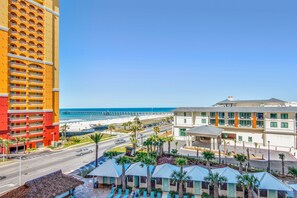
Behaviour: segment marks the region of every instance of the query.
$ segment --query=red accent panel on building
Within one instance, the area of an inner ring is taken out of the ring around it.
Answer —
[[[8,97],[0,97],[0,132],[8,132]]]
[[[44,123],[44,126],[47,127],[52,126],[53,122],[53,113],[51,112],[47,112],[45,113],[44,114],[44,121],[43,119]]]
[[[54,141],[57,142],[59,141],[60,134],[59,133],[59,126],[57,125],[53,126],[52,124],[51,126],[45,127],[44,128],[44,135],[43,133],[44,137],[44,146],[48,146],[52,144],[53,139],[54,137]]]

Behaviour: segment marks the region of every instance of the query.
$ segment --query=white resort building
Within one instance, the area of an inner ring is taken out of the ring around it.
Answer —
[[[297,108],[293,103],[289,103],[278,99],[273,98],[266,100],[235,100],[230,95],[227,99],[217,103],[211,107],[195,107],[177,108],[174,112],[174,124],[173,129],[175,138],[181,140],[186,140],[188,146],[195,146],[195,144],[208,144],[211,149],[217,149],[217,141],[221,141],[221,138],[232,140],[236,140],[239,145],[254,146],[255,143],[263,148],[269,144],[276,149],[283,150],[291,152],[297,148],[296,132]]]

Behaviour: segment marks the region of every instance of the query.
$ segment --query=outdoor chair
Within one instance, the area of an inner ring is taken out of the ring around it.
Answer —
[[[112,198],[114,195],[115,188],[112,188],[110,193],[109,194],[107,198]]]
[[[169,192],[167,195],[167,198],[171,198],[171,194]]]
[[[142,198],[147,198],[147,191],[144,191],[143,194]]]
[[[117,195],[116,194],[115,198],[120,198],[122,194],[122,189],[119,189]]]
[[[155,192],[153,190],[150,194],[150,198],[155,198]]]
[[[126,189],[125,194],[123,197],[124,198],[129,198],[129,189]]]
[[[183,198],[188,198],[188,195],[184,195]]]
[[[178,193],[177,195],[176,193],[175,198],[179,198]]]
[[[157,194],[157,198],[161,198],[162,196],[161,192],[158,192]]]

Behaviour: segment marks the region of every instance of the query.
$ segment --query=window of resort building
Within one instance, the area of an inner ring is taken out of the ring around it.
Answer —
[[[281,119],[288,119],[288,114],[281,114]]]
[[[260,190],[260,197],[267,197],[268,195],[267,190],[261,189]]]
[[[220,185],[220,189],[223,190],[227,190],[227,183],[224,183]]]
[[[156,184],[161,185],[162,185],[162,178],[156,178]]]
[[[209,184],[207,183],[209,182],[203,182],[202,180],[202,189],[208,189]]]
[[[216,115],[216,113],[214,112],[210,112],[210,117],[214,118]]]
[[[279,198],[286,198],[287,196],[287,192],[285,191],[277,191],[278,197]]]
[[[206,112],[202,112],[201,115],[201,117],[206,117]]]
[[[277,114],[275,113],[271,113],[270,116],[271,119],[277,119]]]
[[[215,124],[215,119],[210,119],[210,124],[213,125]]]
[[[141,176],[140,179],[141,183],[146,183],[146,177]]]
[[[234,113],[228,113],[228,118],[234,118]]]
[[[250,119],[251,117],[251,113],[242,113],[242,111],[239,115],[240,118],[243,119]]]
[[[230,126],[234,126],[234,122],[235,124],[234,120],[228,120],[228,125]]]
[[[253,142],[253,141],[252,137],[248,137],[248,142]]]
[[[187,187],[189,188],[193,188],[193,181],[192,180],[188,180],[187,183]]]
[[[244,191],[243,190],[242,186],[237,184],[236,187],[236,191],[240,192]]]
[[[186,136],[186,132],[185,134],[186,129],[179,129],[179,136]]]
[[[264,127],[264,122],[262,121],[257,121],[256,124],[257,122],[257,127],[262,128]]]
[[[184,119],[184,123],[187,123],[187,121],[188,120]]]
[[[286,122],[282,122],[281,124],[281,128],[288,128],[288,123]]]
[[[277,122],[270,122],[270,127],[275,128],[277,128]]]
[[[238,141],[242,141],[243,137],[242,139],[242,136],[239,136],[238,139]]]
[[[264,114],[262,113],[257,113],[257,119],[261,119],[261,121],[264,117]]]
[[[188,113],[184,112],[184,116],[187,116],[187,114]]]
[[[239,122],[240,126],[249,127],[251,126],[251,121],[247,120],[240,120]]]
[[[219,118],[224,118],[225,117],[225,113],[223,112],[219,112],[218,116],[219,114]]]
[[[206,119],[202,119],[202,121],[200,121],[204,124],[206,124]]]
[[[129,176],[131,175],[127,176],[128,183],[129,182],[133,182],[133,176]]]
[[[219,125],[225,125],[225,120],[219,120]]]

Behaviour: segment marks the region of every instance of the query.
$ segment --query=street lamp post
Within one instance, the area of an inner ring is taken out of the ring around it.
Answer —
[[[19,186],[23,185],[22,184],[22,156],[20,156],[19,160],[20,158],[19,169]]]
[[[271,173],[270,172],[270,168],[271,170],[270,165],[270,141],[268,141],[268,163],[267,172]]]

